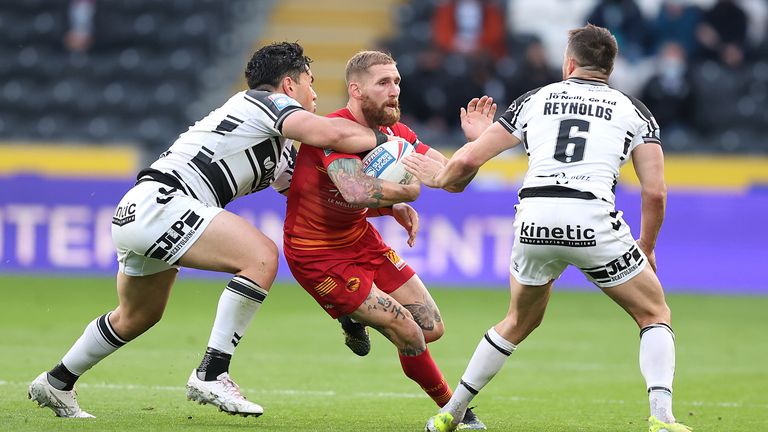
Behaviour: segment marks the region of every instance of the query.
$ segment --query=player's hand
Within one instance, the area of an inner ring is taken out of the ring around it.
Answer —
[[[484,96],[480,98],[473,98],[468,104],[465,110],[462,106],[460,114],[461,126],[467,140],[472,141],[476,140],[492,123],[498,106],[494,103],[492,98],[488,96]]]
[[[406,170],[418,178],[421,183],[429,187],[436,188],[442,187],[434,180],[444,166],[440,162],[419,153],[413,152],[407,156],[403,160]]]
[[[641,240],[637,238],[636,243],[640,249],[644,252],[652,269],[656,273],[657,271],[657,266],[655,254],[655,250],[649,249],[647,245]]]
[[[410,205],[403,203],[398,203],[393,205],[392,210],[392,215],[399,224],[405,228],[409,235],[407,243],[409,247],[413,247],[419,228],[419,220],[418,213]]]

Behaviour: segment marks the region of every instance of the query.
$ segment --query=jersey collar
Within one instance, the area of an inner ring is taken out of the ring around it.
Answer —
[[[608,84],[602,81],[590,79],[571,77],[566,80],[566,82],[571,82],[579,84],[593,85],[598,86],[608,86]]]

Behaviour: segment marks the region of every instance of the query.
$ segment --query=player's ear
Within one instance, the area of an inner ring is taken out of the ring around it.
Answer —
[[[361,99],[362,97],[362,91],[361,87],[359,83],[354,81],[349,83],[348,89],[349,96],[356,99]]]
[[[289,76],[285,76],[281,81],[281,88],[282,92],[290,96],[293,93],[295,84],[294,80]]]
[[[575,58],[568,56],[567,58],[566,56],[567,63],[567,67],[566,71],[568,76],[570,76],[573,72],[578,66],[578,65]]]

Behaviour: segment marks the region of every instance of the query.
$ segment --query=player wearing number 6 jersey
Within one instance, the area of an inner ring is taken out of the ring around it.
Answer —
[[[50,407],[58,417],[94,417],[79,408],[74,391],[75,381],[94,365],[160,321],[180,266],[234,274],[219,300],[216,319],[202,363],[190,376],[187,386],[187,398],[202,403],[210,403],[231,414],[260,416],[262,407],[245,399],[228,374],[230,359],[246,328],[266,297],[277,272],[278,249],[270,239],[242,218],[223,209],[231,200],[271,186],[281,192],[287,191],[292,174],[295,152],[288,139],[296,139],[308,145],[355,153],[367,150],[388,140],[386,135],[344,119],[330,119],[314,115],[316,95],[312,87],[311,61],[297,43],[276,43],[262,48],[254,54],[244,71],[250,89],[235,94],[227,102],[191,127],[149,168],[140,172],[136,184],[120,201],[113,219],[112,232],[119,263],[117,278],[118,307],[89,323],[82,335],[53,369],[40,374],[29,387],[29,397],[40,405]]]
[[[451,400],[425,427],[430,431],[453,430],[472,399],[494,376],[517,347],[541,322],[554,281],[568,265],[577,266],[587,277],[630,314],[640,328],[640,369],[646,381],[650,405],[650,431],[683,432],[689,429],[676,422],[672,410],[672,385],[675,363],[674,335],[670,323],[671,315],[657,276],[654,249],[664,214],[666,194],[663,172],[663,156],[658,126],[651,114],[641,102],[609,87],[607,83],[617,51],[616,40],[607,29],[589,25],[570,32],[563,68],[564,81],[533,90],[518,98],[499,119],[476,140],[464,145],[443,168],[417,155],[407,157],[405,163],[428,187],[463,188],[481,165],[504,150],[522,143],[529,157],[529,167],[520,190],[515,223],[516,237],[511,256],[510,271],[511,300],[507,316],[483,336]],[[614,208],[614,190],[620,167],[631,158],[641,184],[642,216],[639,240],[635,241],[621,213]]]

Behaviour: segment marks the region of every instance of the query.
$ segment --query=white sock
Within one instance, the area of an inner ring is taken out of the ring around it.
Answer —
[[[231,355],[242,338],[247,327],[265,299],[268,293],[256,283],[241,275],[236,275],[229,283],[219,299],[216,316],[207,346]]]
[[[127,342],[116,334],[111,325],[108,318],[111,312],[97,318],[88,324],[83,333],[62,359],[62,364],[75,375],[80,376],[100,361],[108,356],[127,343]]]
[[[668,325],[660,323],[647,326],[641,330],[640,352],[639,357],[641,373],[645,379],[649,395],[650,414],[663,422],[672,423],[676,421],[672,411],[672,385],[675,368],[675,354],[674,333]]]
[[[454,416],[455,421],[460,421],[469,404],[474,397],[497,373],[503,366],[511,353],[516,349],[516,345],[508,341],[498,334],[496,330],[492,327],[483,337],[477,347],[451,399],[441,411],[450,411]]]

